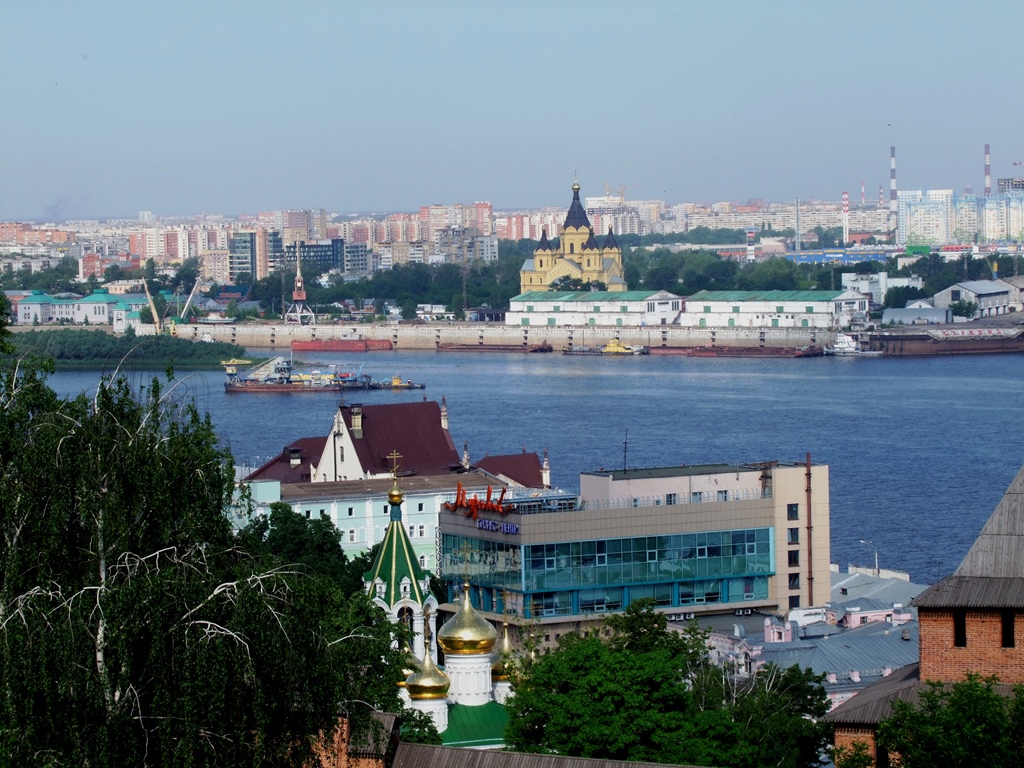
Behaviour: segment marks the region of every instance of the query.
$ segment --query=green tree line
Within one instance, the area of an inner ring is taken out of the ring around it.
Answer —
[[[225,342],[198,343],[165,335],[155,336],[136,336],[132,330],[120,336],[97,330],[67,330],[34,330],[12,335],[13,357],[29,356],[42,360],[52,359],[58,367],[98,367],[112,370],[116,368],[161,369],[169,365],[176,369],[217,368],[222,360],[245,357],[245,348]]]

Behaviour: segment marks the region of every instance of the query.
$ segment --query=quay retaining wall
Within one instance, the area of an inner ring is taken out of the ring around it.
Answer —
[[[830,344],[835,340],[832,332],[811,328],[788,329],[776,328],[691,328],[671,326],[641,327],[585,327],[513,326],[479,323],[454,322],[423,324],[379,324],[351,326],[330,324],[316,325],[274,325],[250,323],[217,325],[197,324],[178,324],[174,330],[178,337],[195,340],[212,339],[256,348],[289,349],[292,340],[362,338],[390,340],[395,349],[432,350],[442,344],[530,347],[548,342],[556,351],[568,344],[578,346],[599,346],[615,338],[624,344],[668,348],[685,348],[715,346],[730,347],[763,347],[780,348]],[[155,326],[145,324],[137,331],[145,336],[155,334]]]

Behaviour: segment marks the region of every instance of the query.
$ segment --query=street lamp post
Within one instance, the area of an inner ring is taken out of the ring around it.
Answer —
[[[877,547],[874,545],[873,541],[867,540],[860,540],[861,544],[870,546],[874,547],[874,569],[873,574],[875,578],[879,578],[880,574],[879,566],[878,553]]]

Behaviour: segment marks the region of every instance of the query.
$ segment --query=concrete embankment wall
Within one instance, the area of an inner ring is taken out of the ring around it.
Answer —
[[[820,329],[740,328],[685,328],[666,326],[648,328],[517,326],[477,323],[454,322],[417,325],[381,324],[352,326],[331,324],[299,326],[295,325],[239,324],[222,325],[182,324],[176,326],[176,336],[199,341],[204,338],[235,343],[245,347],[263,347],[275,349],[288,349],[292,340],[335,339],[354,337],[390,340],[397,350],[408,349],[419,350],[436,349],[439,344],[533,346],[547,342],[557,350],[570,343],[576,346],[598,346],[616,338],[624,344],[671,348],[715,346],[732,347],[799,347],[828,344],[833,341],[834,334]],[[138,332],[152,335],[154,326],[143,326]]]

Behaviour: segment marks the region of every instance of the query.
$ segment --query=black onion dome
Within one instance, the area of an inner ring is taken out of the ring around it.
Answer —
[[[537,247],[536,251],[548,251],[553,250],[547,236],[546,230],[542,230],[542,236]]]
[[[590,250],[598,250],[600,249],[595,237],[592,229],[591,228],[588,240],[586,242],[583,246],[583,251]]]
[[[564,228],[590,228],[590,223],[584,208],[580,201],[579,194],[580,186],[575,182],[573,186],[573,199],[564,223]]]

